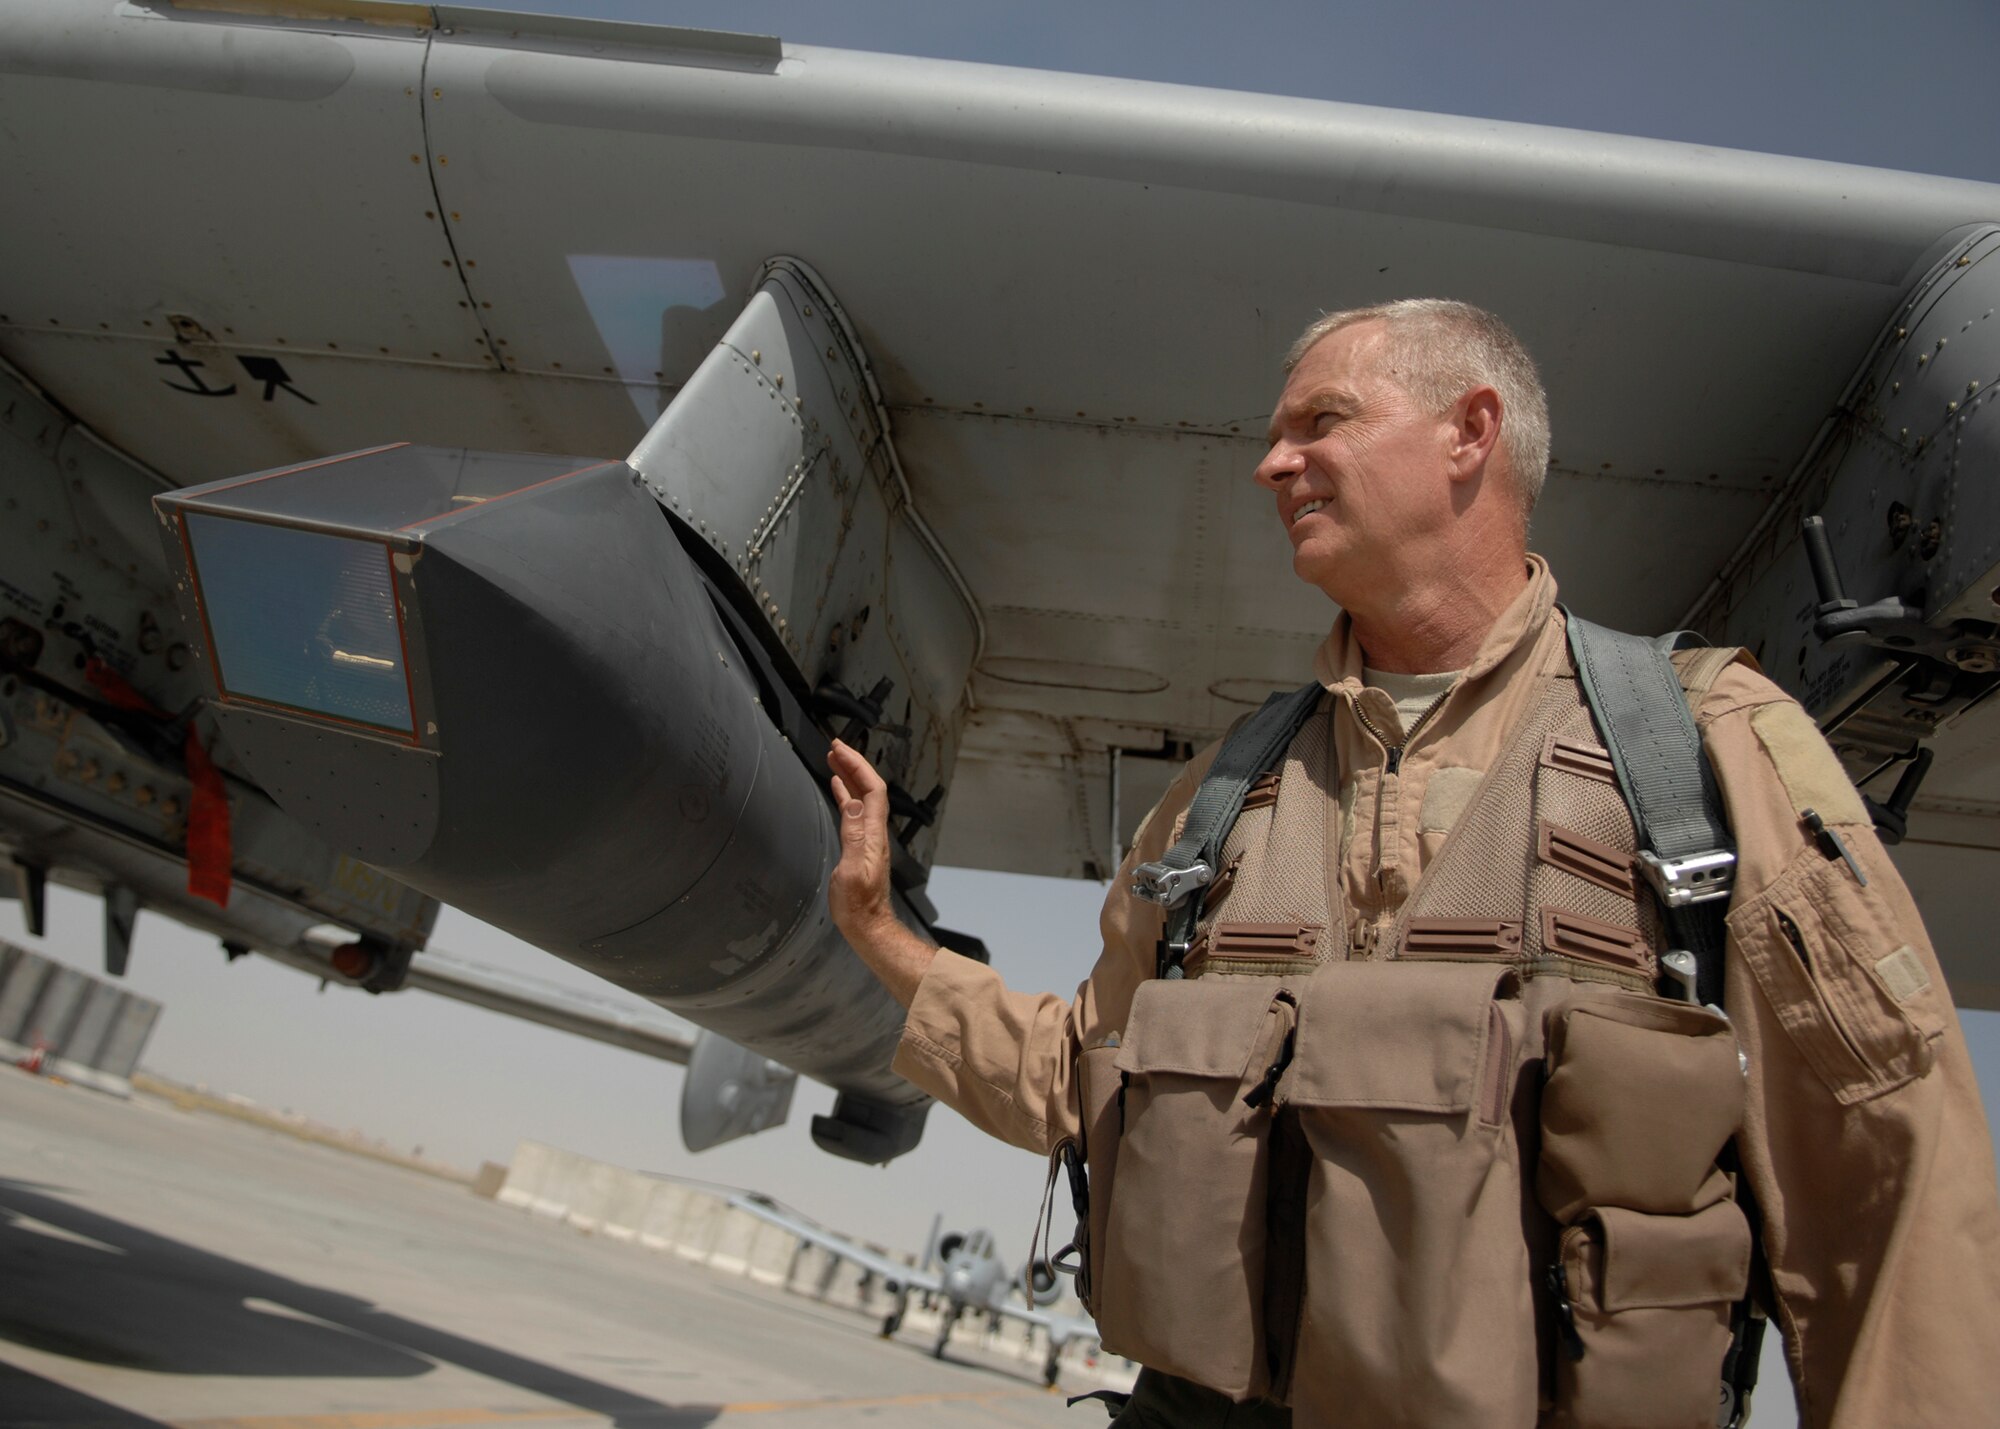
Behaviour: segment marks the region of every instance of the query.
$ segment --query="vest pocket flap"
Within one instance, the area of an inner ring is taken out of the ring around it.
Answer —
[[[1337,962],[1321,966],[1303,993],[1296,1054],[1280,1094],[1286,1102],[1303,1107],[1363,1107],[1458,1114],[1472,1108],[1489,1037],[1504,1035],[1504,1022],[1489,1015],[1497,993],[1514,982],[1513,970],[1471,963],[1398,961],[1377,963]]]
[[[1695,1055],[1707,1062],[1719,1058],[1725,1067],[1734,1065],[1734,1035],[1727,1018],[1705,1007],[1662,996],[1618,991],[1599,1001],[1581,1003],[1550,1020],[1548,1059],[1552,1068],[1569,1059],[1568,1047],[1573,1037],[1619,1035],[1614,1031],[1586,1032],[1581,1029],[1609,1024],[1706,1040]],[[1585,1018],[1597,1020],[1589,1024],[1578,1020]],[[1726,1053],[1715,1050],[1719,1047],[1728,1049]]]
[[[1691,1216],[1656,1216],[1619,1208],[1601,1208],[1593,1213],[1602,1237],[1602,1268],[1596,1295],[1601,1310],[1613,1314],[1632,1309],[1677,1307],[1731,1302],[1741,1297],[1747,1285],[1752,1236],[1743,1211],[1732,1201],[1723,1201]]]
[[[1600,1208],[1562,1234],[1558,1290],[1569,1303],[1558,1308],[1573,1349],[1556,1355],[1556,1411],[1551,1423],[1566,1428],[1616,1424],[1625,1429],[1687,1429],[1716,1423],[1718,1380],[1730,1339],[1730,1308],[1747,1287],[1751,1242],[1747,1220],[1733,1201],[1723,1200],[1694,1215],[1652,1215],[1621,1208]]]
[[[1158,1073],[1240,1080],[1266,1040],[1278,983],[1268,977],[1249,980],[1202,978],[1147,981],[1137,989],[1114,1067],[1127,1075]]]
[[[1725,1017],[1702,1007],[1646,994],[1618,993],[1556,1013],[1549,1019],[1540,1114],[1543,1141],[1536,1176],[1537,1192],[1546,1211],[1567,1224],[1594,1206],[1616,1206],[1658,1215],[1688,1214],[1716,1200],[1715,1159],[1742,1122],[1745,1088],[1734,1032]]]

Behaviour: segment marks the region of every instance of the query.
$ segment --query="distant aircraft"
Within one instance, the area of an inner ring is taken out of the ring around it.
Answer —
[[[893,1336],[900,1327],[912,1292],[944,1301],[931,1353],[942,1359],[957,1320],[968,1311],[1016,1319],[1046,1331],[1048,1347],[1042,1370],[1045,1384],[1057,1383],[1061,1354],[1072,1341],[1096,1339],[1096,1325],[1089,1319],[1053,1314],[1044,1308],[1059,1298],[1060,1290],[1054,1271],[1045,1263],[1026,1266],[1012,1274],[994,1251],[991,1234],[983,1230],[934,1236],[920,1265],[913,1267],[880,1254],[795,1215],[764,1196],[749,1194],[732,1197],[730,1204],[783,1229],[881,1279],[896,1301],[880,1327],[882,1337]]]
[[[744,1134],[783,1117],[787,1067],[838,1089],[813,1138],[834,1154],[882,1163],[917,1145],[928,1101],[889,1070],[903,1016],[830,927],[822,887],[836,845],[823,754],[834,736],[863,745],[893,783],[901,914],[942,944],[983,957],[978,940],[940,927],[924,888],[932,864],[1104,879],[1182,760],[1272,689],[1303,680],[1327,611],[1290,576],[1266,497],[1250,484],[1284,346],[1319,310],[1414,294],[1456,295],[1506,315],[1544,366],[1557,452],[1534,536],[1579,612],[1630,630],[1692,627],[1751,650],[1815,712],[1897,848],[1961,1004],[2000,1008],[2000,962],[1986,928],[2000,827],[2000,355],[2000,187],[1948,179],[1477,120],[785,45],[769,38],[371,0],[15,0],[0,31],[0,163],[11,202],[0,236],[0,853],[34,926],[51,879],[103,895],[107,966],[123,968],[140,906],[372,991],[412,984],[441,899],[726,1037],[693,1143]]]

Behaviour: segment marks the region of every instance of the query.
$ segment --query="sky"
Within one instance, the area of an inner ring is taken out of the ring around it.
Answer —
[[[980,5],[919,0],[587,0],[515,4],[512,8],[778,34],[786,41],[1178,82],[1625,133],[2000,182],[2000,148],[1991,141],[1992,60],[2000,53],[2000,4],[1968,3],[1524,3],[1418,0],[1392,5],[1021,0]],[[149,915],[141,920],[131,984],[168,1005],[147,1058],[158,1070],[361,1129],[464,1165],[507,1160],[519,1139],[538,1139],[622,1164],[763,1189],[855,1234],[915,1248],[940,1208],[953,1224],[990,1226],[1010,1257],[1023,1253],[1043,1175],[1037,1159],[987,1141],[943,1109],[934,1112],[922,1147],[885,1171],[843,1163],[813,1150],[805,1126],[832,1093],[803,1083],[786,1127],[696,1158],[681,1149],[675,1127],[680,1071],[664,1064],[416,994],[372,999],[255,958],[227,967],[214,943]],[[1013,986],[1069,993],[1094,960],[1098,885],[939,869],[930,888],[946,924],[983,935]],[[453,953],[601,993],[607,985],[450,910],[433,944]],[[45,952],[96,967],[101,934],[96,902],[56,892]],[[1966,1015],[1989,1108],[2000,1104],[2000,1013]],[[0,902],[0,937],[26,942],[13,905]]]
[[[1670,4],[1609,0],[1415,0],[1361,5],[1345,0],[1151,0],[1011,0],[1004,4],[907,0],[505,0],[501,7],[779,35],[788,43],[841,47],[1180,83],[1571,127],[1999,181],[2000,157],[1990,139],[1994,56],[2000,53],[2000,8],[1988,0],[1912,0],[1891,4],[1836,0],[1679,0]]]

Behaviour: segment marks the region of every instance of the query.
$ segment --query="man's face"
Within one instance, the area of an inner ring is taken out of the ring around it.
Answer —
[[[1450,419],[1422,411],[1388,368],[1383,323],[1364,322],[1341,329],[1314,345],[1288,377],[1268,434],[1271,447],[1254,472],[1257,482],[1274,493],[1278,515],[1292,543],[1295,573],[1345,605],[1384,579],[1394,579],[1399,549],[1406,556],[1428,544],[1421,538],[1448,526],[1453,512],[1449,461]]]

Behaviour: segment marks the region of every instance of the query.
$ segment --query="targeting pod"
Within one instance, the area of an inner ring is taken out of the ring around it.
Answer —
[[[832,928],[821,891],[838,848],[828,797],[762,707],[758,680],[659,506],[627,465],[398,445],[176,492],[157,501],[189,626],[199,632],[217,721],[241,765],[288,813],[352,856],[843,1092],[883,1121],[920,1120],[925,1099],[887,1070],[903,1014]]]
[[[743,311],[625,463],[393,445],[187,489],[155,499],[185,618],[205,667],[214,714],[237,761],[285,811],[340,850],[841,1092],[832,1115],[814,1119],[814,1140],[839,1155],[879,1163],[915,1146],[929,1100],[888,1070],[904,1015],[833,929],[822,890],[839,848],[824,766],[829,732],[864,747],[891,785],[898,915],[943,943],[983,958],[978,943],[938,929],[922,891],[983,632],[977,605],[916,509],[896,456],[888,417],[852,326],[810,268],[773,258]]]

